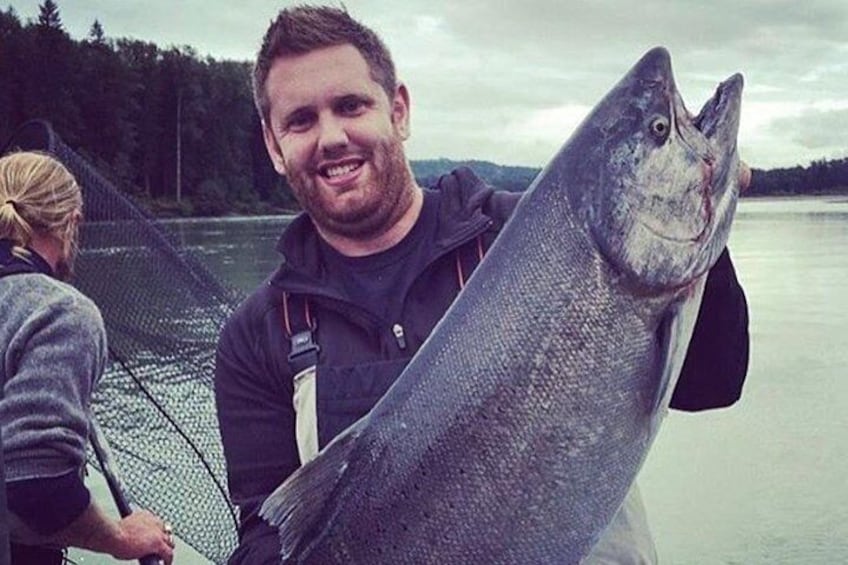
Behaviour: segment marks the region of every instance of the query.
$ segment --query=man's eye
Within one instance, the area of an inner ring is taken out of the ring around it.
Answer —
[[[313,121],[312,117],[308,115],[302,115],[298,114],[291,117],[286,121],[286,130],[288,131],[301,132],[307,130],[311,125]]]
[[[362,100],[356,99],[347,99],[342,101],[339,105],[339,111],[344,114],[354,114],[358,112],[362,108],[364,104]]]

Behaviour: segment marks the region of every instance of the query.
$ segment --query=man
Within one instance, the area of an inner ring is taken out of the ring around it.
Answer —
[[[405,86],[397,82],[390,54],[374,32],[351,19],[344,11],[323,6],[284,9],[266,33],[254,70],[254,91],[268,152],[277,171],[285,176],[305,211],[288,226],[277,245],[285,262],[231,317],[220,338],[216,371],[216,398],[231,495],[241,512],[240,543],[230,563],[277,563],[280,546],[275,532],[257,517],[258,507],[280,482],[376,403],[428,336],[511,213],[519,195],[494,191],[465,168],[441,178],[438,190],[423,190],[415,182],[401,144],[408,138],[410,98]],[[730,405],[739,397],[747,365],[747,306],[726,252],[709,275],[702,311],[672,406],[694,410]],[[638,494],[634,489],[591,561],[648,562],[656,560]],[[706,353],[723,351],[721,359]]]
[[[99,311],[93,302],[62,280],[71,275],[82,211],[82,195],[73,177],[57,160],[39,153],[15,153],[0,159],[0,364],[0,420],[11,535],[11,558],[14,565],[47,565],[63,563],[63,548],[73,546],[111,555],[119,559],[135,559],[155,553],[170,565],[173,555],[173,539],[162,521],[147,511],[138,511],[119,521],[108,518],[91,497],[82,480],[90,421],[91,393],[105,367],[107,354],[105,328]]]

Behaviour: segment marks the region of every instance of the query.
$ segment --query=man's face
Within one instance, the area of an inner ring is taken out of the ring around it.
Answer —
[[[269,121],[263,127],[266,146],[277,171],[286,176],[298,200],[320,228],[345,237],[366,238],[380,235],[393,225],[411,203],[414,185],[401,144],[408,136],[408,96],[404,87],[400,85],[391,101],[379,84],[372,79],[367,63],[355,47],[346,44],[316,50],[302,55],[280,57],[272,64],[265,87],[270,101]]]

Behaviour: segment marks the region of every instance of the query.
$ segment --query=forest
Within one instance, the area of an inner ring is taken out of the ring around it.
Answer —
[[[109,38],[98,20],[93,21],[86,39],[73,40],[64,28],[57,2],[46,0],[40,5],[38,18],[24,23],[12,7],[0,11],[0,144],[4,144],[21,124],[36,118],[48,120],[66,143],[88,159],[124,192],[154,214],[172,216],[208,216],[267,213],[298,208],[285,182],[273,169],[266,155],[250,89],[250,63],[201,58],[190,46],[162,48],[148,41]],[[848,193],[848,157],[841,159],[815,161],[806,166],[765,170],[755,168],[749,196]],[[439,159],[411,163],[418,181],[429,186],[441,174],[460,164],[470,164],[483,178],[501,189],[523,190],[540,170],[532,167],[503,166],[488,162]]]

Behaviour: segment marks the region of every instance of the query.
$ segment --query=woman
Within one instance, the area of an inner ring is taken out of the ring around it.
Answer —
[[[173,539],[169,528],[150,512],[138,511],[119,521],[107,517],[91,497],[82,480],[89,423],[92,389],[104,371],[107,356],[105,328],[96,304],[65,282],[72,273],[82,212],[82,195],[76,180],[61,163],[46,154],[21,152],[0,158],[0,383],[0,419],[10,522],[12,564],[61,564],[64,547],[73,546],[111,555],[119,559],[134,559],[156,553],[169,565],[173,557]]]

